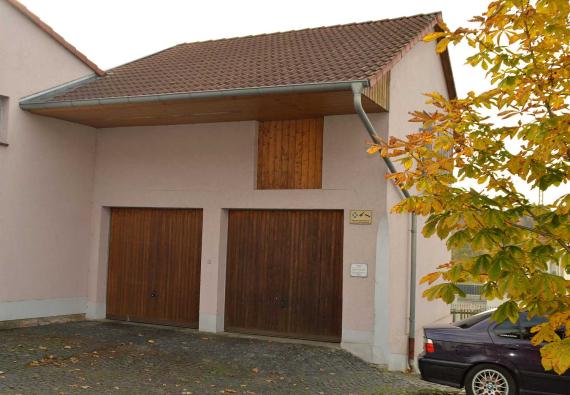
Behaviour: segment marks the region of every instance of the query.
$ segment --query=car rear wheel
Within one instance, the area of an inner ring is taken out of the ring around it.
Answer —
[[[465,387],[467,395],[513,395],[517,394],[516,383],[511,373],[500,366],[487,364],[483,364],[475,367],[468,372],[465,382]]]

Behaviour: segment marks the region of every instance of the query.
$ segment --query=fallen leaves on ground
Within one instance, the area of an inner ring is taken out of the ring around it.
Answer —
[[[28,363],[26,367],[36,367],[48,365],[63,366],[64,366],[62,362],[57,359],[54,355],[49,355],[47,356],[42,358],[38,360],[34,360]]]

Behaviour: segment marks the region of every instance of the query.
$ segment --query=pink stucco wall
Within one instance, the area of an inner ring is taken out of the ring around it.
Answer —
[[[439,57],[435,51],[435,44],[421,42],[414,47],[398,64],[391,73],[389,129],[391,135],[403,138],[407,134],[418,129],[420,125],[409,123],[409,111],[429,108],[425,103],[427,98],[421,94],[435,91],[446,94],[446,87]],[[405,286],[409,281],[409,246],[410,240],[409,236],[410,222],[409,215],[389,215],[390,239],[390,294],[392,298],[390,302],[391,331],[390,336],[390,364],[396,368],[405,362],[407,349],[408,321],[409,287]],[[416,354],[422,351],[423,343],[423,334],[422,327],[429,323],[449,319],[449,306],[439,301],[430,302],[421,296],[425,286],[418,286],[416,302]],[[417,266],[417,279],[434,270],[438,264],[447,262],[449,255],[444,243],[435,237],[426,240],[419,232],[418,237]],[[400,195],[395,188],[388,188],[388,206],[391,207],[400,200]],[[422,229],[423,220],[421,217],[418,221],[418,229]]]
[[[345,209],[343,308],[343,342],[361,342],[363,337],[370,343],[374,321],[374,276],[377,230],[377,221],[368,226],[348,224],[348,209],[372,209],[376,214],[385,210],[385,184],[378,159],[368,156],[365,151],[366,133],[356,115],[325,117],[323,172],[323,188],[319,190],[255,190],[256,122],[246,122],[149,127],[116,128],[99,130],[97,138],[93,220],[93,236],[89,294],[90,314],[102,317],[105,303],[106,270],[100,268],[106,265],[105,249],[98,247],[106,242],[106,207],[119,206],[164,207],[195,207],[204,209],[200,318],[200,327],[205,330],[223,330],[223,296],[225,273],[224,243],[225,239],[224,219],[226,208],[258,208]],[[352,278],[349,274],[350,263],[368,263],[369,278]],[[373,117],[380,128],[387,127],[387,113]]]
[[[204,209],[200,315],[200,329],[210,331],[223,331],[225,264],[225,210],[232,208],[252,208],[345,209],[342,346],[367,360],[398,368],[404,367],[407,337],[409,266],[408,217],[389,214],[389,209],[399,198],[395,189],[384,180],[384,168],[379,159],[365,154],[367,135],[356,115],[325,117],[323,187],[319,190],[255,190],[256,121],[195,125],[96,129],[22,112],[17,104],[19,98],[89,74],[90,70],[6,3],[0,1],[0,95],[10,96],[8,147],[0,147],[0,320],[87,312],[89,317],[100,318],[105,316],[109,206],[162,207],[198,207]],[[441,66],[431,43],[417,45],[392,71],[390,113],[370,115],[381,135],[400,135],[409,129],[407,111],[423,107],[421,92],[445,89]],[[443,244],[436,240],[420,240],[418,278],[447,257]],[[446,315],[447,307],[417,299],[417,338],[421,339],[420,326]],[[347,222],[349,209],[369,209],[374,211],[373,225],[352,225]],[[368,263],[368,278],[350,278],[350,263]]]
[[[0,0],[0,95],[9,96],[8,129],[6,139],[9,146],[0,146],[0,319],[15,319],[69,311],[78,313],[85,309],[90,210],[94,164],[95,130],[66,122],[34,116],[20,110],[18,104],[19,98],[92,73],[88,68],[6,2]],[[43,301],[57,300],[61,309]]]

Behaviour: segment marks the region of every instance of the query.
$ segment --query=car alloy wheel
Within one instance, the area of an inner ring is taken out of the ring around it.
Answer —
[[[509,395],[509,383],[507,378],[500,372],[494,369],[483,369],[475,374],[471,382],[472,392],[476,395]]]

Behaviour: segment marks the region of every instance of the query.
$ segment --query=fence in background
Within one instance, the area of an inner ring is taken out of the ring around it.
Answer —
[[[464,319],[484,311],[488,309],[487,302],[484,300],[474,300],[472,301],[464,301],[456,303],[451,304],[451,314],[454,322]]]

